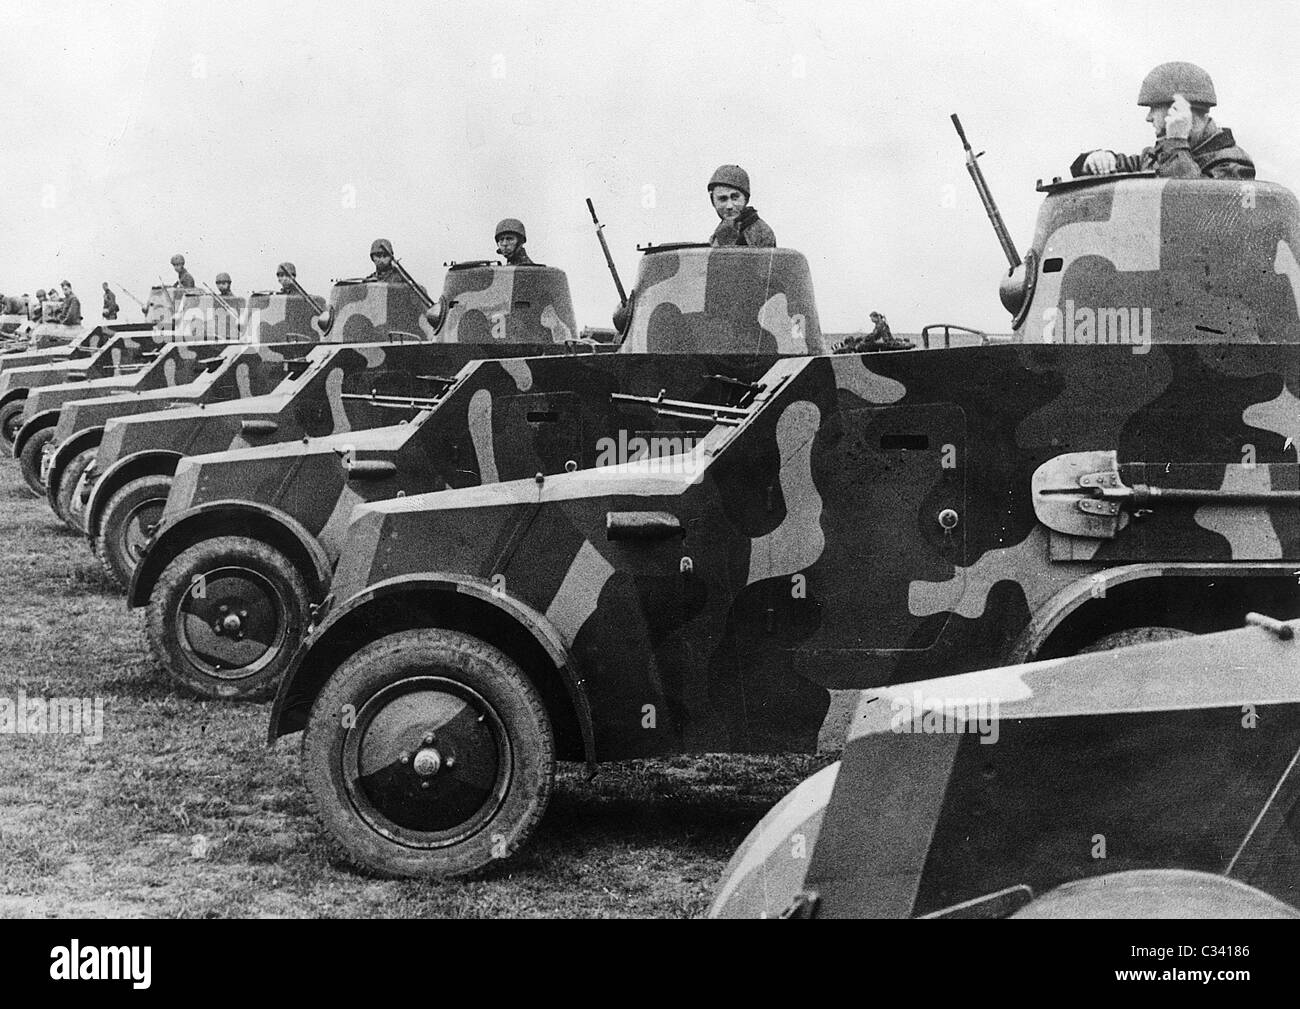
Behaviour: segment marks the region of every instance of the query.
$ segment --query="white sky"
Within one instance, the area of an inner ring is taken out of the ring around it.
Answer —
[[[323,292],[333,278],[367,273],[369,241],[388,236],[412,274],[431,287],[440,287],[444,262],[493,256],[492,226],[504,215],[525,220],[533,259],[567,269],[580,325],[607,325],[616,300],[582,198],[593,197],[624,280],[631,287],[640,243],[705,239],[716,223],[704,186],[716,164],[737,161],[751,173],[754,204],[785,244],[810,259],[824,329],[851,330],[879,308],[898,332],[945,320],[1006,331],[995,288],[1005,263],[968,178],[948,113],[960,113],[1019,248],[1027,246],[1040,199],[1034,181],[1064,174],[1077,151],[1103,145],[1135,152],[1151,140],[1135,95],[1144,72],[1164,59],[1190,59],[1212,72],[1221,102],[1214,115],[1254,157],[1261,177],[1300,186],[1294,70],[1300,63],[1300,5],[1286,2],[886,2],[857,3],[709,0],[637,2],[271,3],[40,3],[0,2],[5,135],[0,167],[0,291],[22,294],[68,277],[93,316],[105,278],[142,294],[180,250],[200,282],[228,270],[237,292],[273,287],[275,263],[290,258],[309,289]]]

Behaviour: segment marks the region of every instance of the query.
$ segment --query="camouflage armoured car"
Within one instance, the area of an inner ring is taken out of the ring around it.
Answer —
[[[1255,627],[905,684],[864,692],[857,700],[841,758],[800,784],[770,811],[741,844],[718,884],[711,918],[1093,917],[1300,917],[1294,814],[1300,742],[1300,623],[1257,618]]]
[[[319,624],[290,666],[273,714],[273,735],[304,729],[305,774],[329,826],[354,858],[379,871],[440,874],[477,868],[522,843],[546,804],[553,758],[609,760],[686,752],[810,750],[843,734],[845,692],[1032,657],[1066,654],[1124,632],[1206,631],[1238,623],[1246,610],[1300,613],[1294,570],[1300,555],[1300,482],[1295,451],[1300,360],[1291,346],[1076,346],[1026,345],[785,359],[756,383],[764,391],[679,456],[357,506]],[[690,404],[650,402],[643,410],[690,412]],[[433,735],[463,770],[446,769]]]

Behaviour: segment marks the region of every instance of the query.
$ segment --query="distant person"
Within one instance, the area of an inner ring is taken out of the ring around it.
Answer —
[[[111,289],[108,282],[103,282],[102,286],[103,292],[103,304],[102,315],[105,320],[111,321],[116,320],[119,312],[119,307],[115,296]]]
[[[44,312],[45,294],[45,289],[38,289],[35,295],[34,301],[30,304],[30,318],[35,322],[42,321]]]
[[[750,181],[747,172],[738,165],[722,165],[713,174],[708,184],[710,198],[720,222],[710,238],[711,246],[775,247],[777,243],[774,232],[758,215],[750,203]]]
[[[518,266],[535,265],[526,252],[525,245],[527,238],[524,225],[520,220],[507,218],[500,221],[496,227],[495,239],[497,244],[497,253],[503,257],[507,265]]]
[[[190,289],[195,289],[197,285],[193,277],[186,268],[184,255],[177,254],[171,257],[170,263],[175,269],[177,276],[177,280],[173,286],[177,288]]]
[[[1110,150],[1096,150],[1080,154],[1070,166],[1073,176],[1113,174],[1119,172],[1154,171],[1159,177],[1249,179],[1255,178],[1255,168],[1249,155],[1235,143],[1231,130],[1219,127],[1209,115],[1209,109],[1218,103],[1211,77],[1197,65],[1183,62],[1167,62],[1152,69],[1141,84],[1137,105],[1149,107],[1146,119],[1155,131],[1156,143],[1135,155],[1118,154]]]
[[[62,324],[71,326],[82,324],[81,308],[79,299],[73,291],[70,281],[65,279],[61,284],[63,295],[63,303],[61,315],[59,320]]]
[[[394,254],[391,242],[386,239],[376,239],[372,244],[370,252],[370,258],[375,267],[374,272],[362,280],[368,282],[403,283],[394,261]]]
[[[867,336],[867,343],[872,344],[890,343],[893,339],[893,335],[885,317],[881,313],[873,311],[869,316],[873,324],[873,329]]]
[[[276,275],[277,280],[280,284],[280,293],[288,295],[297,293],[297,288],[295,284],[296,268],[294,264],[286,261],[281,263],[277,268]]]
[[[223,297],[229,297],[233,295],[232,288],[232,281],[229,273],[221,272],[216,275],[215,280],[218,294]]]

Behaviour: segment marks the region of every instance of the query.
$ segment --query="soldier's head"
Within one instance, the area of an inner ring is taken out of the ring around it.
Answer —
[[[526,243],[527,239],[525,227],[520,220],[507,218],[499,222],[496,227],[495,236],[498,254],[508,259],[520,248]]]
[[[391,242],[386,239],[376,239],[372,244],[370,252],[370,258],[377,272],[386,272],[392,268],[394,254]]]
[[[185,272],[185,259],[181,254],[172,255],[170,262],[179,277]]]
[[[713,206],[719,218],[725,221],[734,221],[750,202],[750,182],[747,172],[738,165],[721,165],[713,174],[708,183],[708,189]]]
[[[44,300],[47,292],[43,289],[38,289],[35,296],[38,301]]]
[[[102,285],[103,290],[108,291],[110,286],[108,282],[103,282]]]
[[[293,293],[296,289],[293,281],[296,276],[296,269],[293,263],[285,261],[281,263],[277,268],[276,274],[277,280],[280,284],[281,288],[281,293]]]
[[[1147,107],[1146,121],[1152,125],[1157,138],[1165,136],[1165,122],[1174,101],[1180,96],[1186,100],[1191,109],[1192,121],[1189,143],[1194,147],[1205,134],[1210,108],[1218,103],[1212,80],[1207,72],[1194,64],[1174,61],[1161,64],[1152,69],[1144,79],[1140,88],[1137,105]]]
[[[223,296],[232,294],[232,281],[229,273],[221,272],[216,276],[215,281],[218,293]]]
[[[66,279],[61,282],[61,287],[65,296],[70,295],[72,291],[72,284]]]

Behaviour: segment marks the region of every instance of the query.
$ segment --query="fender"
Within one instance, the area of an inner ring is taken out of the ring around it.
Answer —
[[[78,454],[83,450],[97,446],[102,439],[104,429],[102,425],[83,429],[74,433],[59,444],[54,451],[50,472],[52,473],[63,468]]]
[[[493,607],[529,633],[555,665],[576,715],[582,736],[585,758],[589,765],[594,765],[596,758],[590,701],[583,680],[577,673],[559,634],[543,615],[525,603],[498,590],[485,581],[440,572],[401,575],[378,582],[357,593],[333,610],[296,651],[282,680],[273,706],[268,731],[268,744],[273,744],[278,737],[302,729],[305,724],[305,716],[321,686],[315,669],[322,654],[328,654],[342,626],[353,625],[358,614],[383,599],[412,594],[464,594]]]
[[[25,421],[15,437],[13,452],[15,458],[19,457],[26,444],[37,431],[56,426],[60,410],[50,409],[39,413]]]
[[[2,408],[10,403],[21,400],[25,400],[28,396],[29,390],[29,386],[23,386],[9,390],[0,397],[0,408]]]
[[[1073,614],[1095,598],[1103,598],[1112,588],[1131,582],[1164,577],[1263,577],[1295,574],[1294,562],[1218,563],[1179,562],[1175,563],[1152,562],[1119,566],[1098,571],[1081,578],[1060,590],[1038,609],[1006,658],[1006,664],[1011,665],[1032,661],[1048,638]]]
[[[151,474],[172,475],[183,455],[179,452],[151,450],[126,456],[113,465],[94,481],[86,506],[85,517],[87,534],[93,539],[98,535],[100,518],[107,501],[118,488],[135,477]]]
[[[285,538],[292,538],[309,562],[308,582],[317,599],[326,591],[332,576],[332,566],[324,549],[303,525],[290,515],[265,503],[224,498],[189,508],[163,523],[147,546],[145,554],[136,568],[127,595],[128,607],[147,606],[160,574],[174,558],[194,543],[214,536],[213,529],[233,518],[239,518],[244,525],[265,526],[270,523]]]

